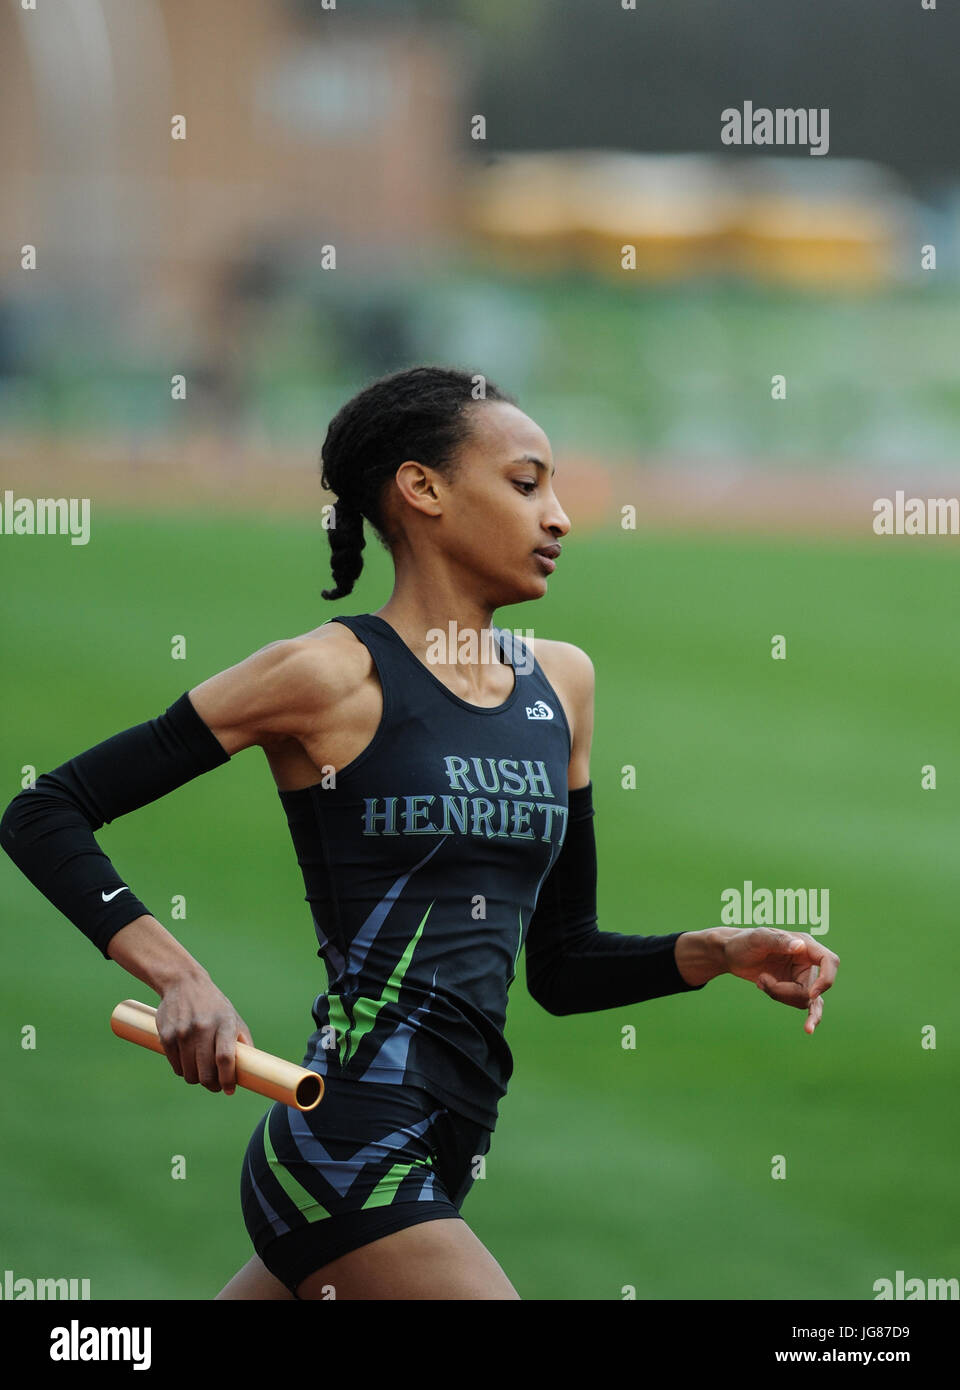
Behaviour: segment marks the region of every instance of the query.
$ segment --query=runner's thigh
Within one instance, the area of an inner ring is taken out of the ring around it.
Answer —
[[[408,1227],[369,1243],[337,1259],[304,1280],[297,1289],[299,1299],[434,1300],[515,1300],[520,1298],[498,1263],[462,1218],[450,1218]]]

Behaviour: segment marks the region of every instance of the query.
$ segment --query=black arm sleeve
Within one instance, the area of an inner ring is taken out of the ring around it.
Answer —
[[[560,1016],[624,1006],[658,997],[703,988],[686,982],[675,964],[674,945],[681,932],[654,936],[627,935],[597,930],[597,864],[591,782],[569,792],[568,828],[560,853],[543,884],[527,932],[525,954],[528,993],[549,1013]]]
[[[8,805],[0,822],[0,845],[33,884],[111,960],[106,945],[118,930],[150,911],[121,879],[92,833],[119,816],[149,804],[197,776],[230,760],[229,756],[184,693],[162,715],[114,735],[37,779],[34,786],[18,794]]]

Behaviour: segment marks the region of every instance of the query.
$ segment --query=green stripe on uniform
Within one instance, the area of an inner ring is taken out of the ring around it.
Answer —
[[[434,904],[436,899],[427,909],[418,927],[384,987],[380,998],[374,1001],[360,996],[351,1000],[353,1023],[346,1038],[342,1062],[347,1065],[365,1035],[374,1028],[380,1011],[384,1004],[398,1002],[400,992],[416,946],[420,940],[425,924]]]
[[[273,1148],[269,1132],[269,1113],[263,1127],[263,1139],[265,1155],[270,1168],[279,1183],[301,1213],[307,1216],[307,1221],[314,1221],[329,1216],[330,1212],[319,1203],[314,1196],[301,1185],[278,1159]],[[308,1215],[311,1209],[315,1209],[312,1214]]]
[[[363,1209],[388,1205],[393,1202],[399,1185],[410,1172],[423,1165],[416,1162],[393,1165],[390,1169],[380,1180],[363,1205]]]

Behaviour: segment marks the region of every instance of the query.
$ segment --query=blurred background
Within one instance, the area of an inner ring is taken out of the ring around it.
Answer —
[[[49,466],[94,470],[111,492],[261,490],[279,507],[312,482],[327,419],[360,382],[412,361],[474,360],[505,379],[572,462],[627,470],[651,512],[674,508],[740,513],[744,471],[829,473],[831,503],[838,474],[857,468],[949,470],[960,430],[953,333],[960,290],[960,171],[954,132],[960,112],[952,61],[957,15],[879,0],[867,12],[830,5],[694,0],[633,10],[578,4],[355,2],[330,11],[314,0],[75,0],[46,15],[5,0],[0,15],[6,78],[0,98],[1,233],[9,250],[0,287],[0,384],[6,478],[27,484],[41,439]],[[827,155],[796,148],[721,145],[721,110],[752,105],[830,109]],[[15,248],[37,246],[37,270],[22,270]],[[787,400],[771,403],[772,374],[786,375]],[[171,400],[170,377],[189,377],[186,400]],[[636,270],[621,269],[623,245],[636,247]],[[185,118],[186,138],[171,138],[174,117]],[[936,269],[923,269],[923,247],[934,247]]]
[[[479,370],[513,394],[550,437],[572,531],[546,601],[499,613],[496,621],[584,645],[598,669],[594,769],[602,930],[655,933],[715,925],[723,889],[743,883],[831,888],[830,945],[844,964],[817,1033],[736,980],[631,1009],[553,1020],[514,983],[508,1035],[518,1065],[486,1169],[463,1211],[525,1298],[599,1298],[872,1298],[876,1278],[957,1276],[955,1001],[960,668],[955,537],[874,536],[875,498],[956,493],[960,439],[960,171],[956,12],[887,0],[840,8],[824,0],[680,0],[628,9],[587,0],[350,0],[66,0],[34,11],[0,0],[0,495],[90,497],[91,543],[0,534],[3,634],[2,804],[38,772],[163,709],[183,691],[268,642],[386,602],[393,576],[386,554],[369,543],[355,594],[334,605],[319,598],[330,579],[318,462],[329,417],[375,376],[422,362]],[[160,1060],[116,1041],[106,1023],[120,997],[156,998],[94,950],[6,861],[0,891],[7,932],[0,1264],[22,1276],[91,1276],[94,1297],[210,1298],[249,1254],[237,1196],[240,1162],[261,1101],[185,1088]],[[99,833],[101,845],[153,910],[205,964],[269,1050],[300,1058],[320,970],[296,862],[265,761],[252,753]],[[829,151],[722,144],[721,111],[753,107],[829,109]],[[186,661],[170,667],[172,635],[186,635]],[[770,661],[772,635],[787,635],[788,661]],[[170,1179],[171,1154],[186,1155],[187,1180]],[[919,1046],[927,1025],[942,1026],[935,1050]],[[787,1156],[787,1180],[769,1178],[775,1154]],[[189,902],[185,921],[169,919],[174,894]],[[937,789],[921,790],[923,765],[937,766]],[[640,1033],[636,1052],[620,1047],[626,1023]],[[25,1024],[39,1029],[35,1051],[19,1046]],[[623,766],[638,768],[638,790],[621,788]]]

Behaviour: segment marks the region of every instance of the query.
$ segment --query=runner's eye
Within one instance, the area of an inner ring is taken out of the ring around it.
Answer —
[[[527,488],[536,489],[537,483],[518,480],[516,480],[516,485],[520,487]],[[524,495],[530,495],[528,492]]]

